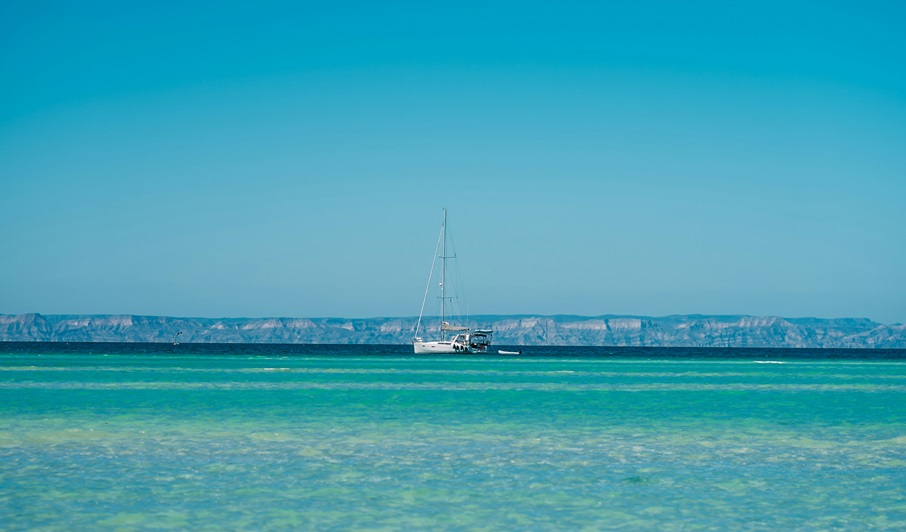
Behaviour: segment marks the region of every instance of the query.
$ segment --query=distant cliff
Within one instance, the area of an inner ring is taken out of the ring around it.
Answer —
[[[621,316],[474,316],[471,321],[472,326],[494,329],[493,342],[498,345],[554,345],[755,347],[860,348],[906,348],[906,326],[880,324],[864,318],[844,318],[838,319],[685,315],[658,317]],[[0,315],[0,341],[91,342],[172,342],[179,332],[180,342],[235,343],[403,344],[411,341],[416,323],[414,317],[354,319],[330,318],[190,318],[120,315],[44,315],[38,314]],[[437,332],[436,320],[430,320],[432,325],[421,335],[428,338]]]

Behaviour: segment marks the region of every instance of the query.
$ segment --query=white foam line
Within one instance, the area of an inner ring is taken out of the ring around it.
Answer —
[[[414,390],[460,391],[483,390],[521,391],[621,391],[639,392],[652,391],[706,391],[837,392],[906,393],[906,385],[850,384],[686,384],[664,383],[643,384],[563,383],[509,383],[487,382],[449,383],[393,383],[385,382],[367,383],[281,382],[277,383],[267,382],[194,383],[176,382],[53,383],[20,382],[16,383],[0,383],[0,389],[93,390],[229,390],[233,391],[252,390],[305,390],[312,389],[335,390]]]
[[[0,372],[62,372],[71,371],[75,373],[92,372],[141,373],[176,373],[233,374],[291,374],[314,375],[399,375],[470,376],[505,377],[550,377],[566,379],[579,378],[667,378],[671,379],[706,378],[753,378],[770,374],[762,372],[718,372],[714,371],[702,372],[689,371],[677,372],[643,372],[548,370],[535,371],[531,370],[493,370],[414,369],[362,368],[241,368],[227,369],[205,368],[85,368],[81,367],[73,368],[58,367],[50,368],[20,366],[0,368]],[[781,374],[784,378],[802,378],[813,380],[906,380],[906,375],[890,375],[869,373],[851,374],[825,373],[817,374],[794,371]],[[755,361],[755,363],[770,364],[770,361]]]

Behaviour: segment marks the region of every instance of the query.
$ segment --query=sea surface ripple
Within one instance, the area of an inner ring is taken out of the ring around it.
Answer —
[[[773,350],[686,350],[682,352],[600,350],[525,348],[522,356],[415,357],[403,346],[321,346],[269,348],[230,346],[0,344],[0,512],[5,530],[46,530],[167,528],[288,529],[540,529],[761,530],[906,529],[906,356],[902,353],[790,353]]]

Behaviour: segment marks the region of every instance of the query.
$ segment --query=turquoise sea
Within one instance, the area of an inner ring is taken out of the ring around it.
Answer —
[[[305,529],[600,530],[906,530],[906,351],[605,348],[525,348],[521,356],[415,357],[410,346],[316,346],[109,344],[0,344],[0,528],[5,530],[184,529]]]

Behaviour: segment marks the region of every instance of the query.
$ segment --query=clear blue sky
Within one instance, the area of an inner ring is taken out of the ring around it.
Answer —
[[[906,322],[906,3],[896,2],[410,2],[52,2],[8,0],[0,4],[0,312],[164,314],[182,316],[398,316],[418,313],[443,207],[448,210],[472,313],[665,314],[692,313],[872,318],[885,323]]]

